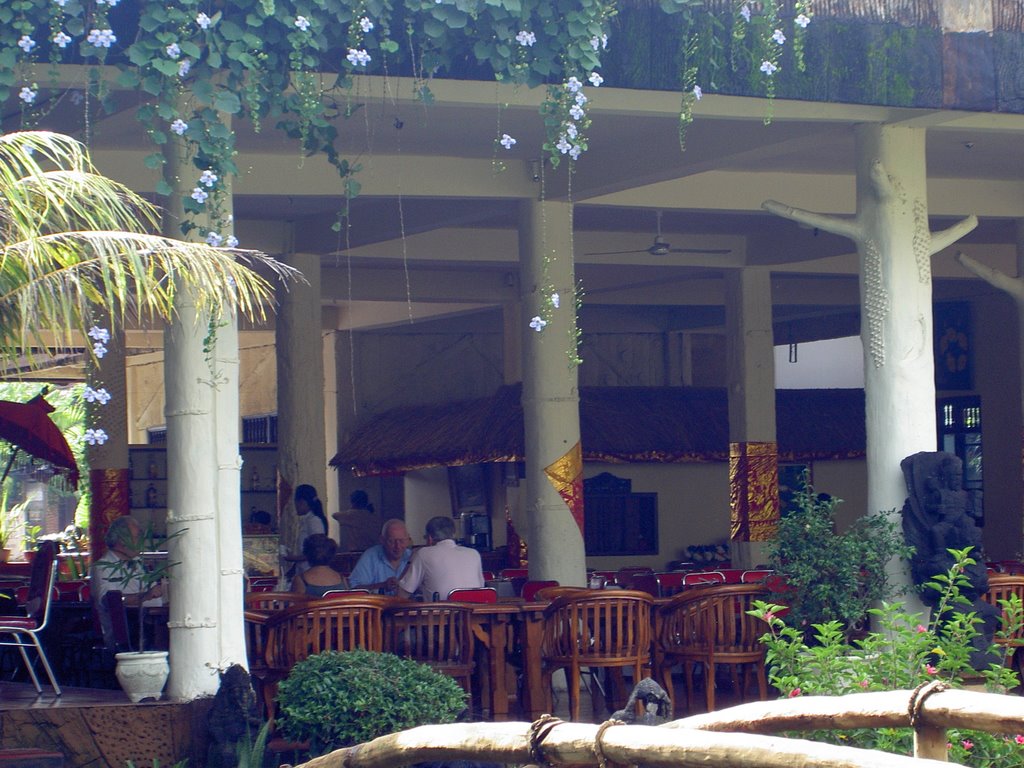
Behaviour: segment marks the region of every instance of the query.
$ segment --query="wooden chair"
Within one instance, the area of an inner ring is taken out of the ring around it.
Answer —
[[[634,683],[641,679],[644,667],[649,665],[651,656],[651,616],[652,596],[644,592],[624,590],[571,590],[554,599],[545,610],[541,651],[542,669],[546,695],[550,696],[552,674],[559,669],[566,669],[572,721],[579,721],[581,668],[585,667],[617,670],[632,669]],[[613,704],[620,705],[622,697]]]
[[[1008,600],[1015,595],[1024,602],[1024,574],[1002,573],[989,575],[989,590],[981,596],[986,602],[1001,609],[1001,621],[1005,627],[1007,619],[1007,614],[1000,604],[1001,600]],[[1020,651],[1024,643],[1024,628],[1018,628],[1007,638],[996,638],[996,643],[1001,645],[1011,654],[1007,661],[1007,665],[1018,672],[1018,675],[1024,676],[1024,654]]]
[[[392,653],[426,664],[438,671],[455,678],[471,698],[471,678],[475,667],[471,606],[452,602],[419,603],[410,601],[390,606],[385,613],[386,635],[385,648]]]
[[[272,614],[282,611],[294,605],[307,603],[312,599],[299,593],[283,592],[249,592],[244,595],[246,643],[249,668],[254,677],[261,677],[266,670],[265,649],[266,643],[267,621]]]
[[[296,663],[323,651],[346,651],[356,649],[384,651],[383,613],[386,608],[395,602],[397,598],[375,595],[354,594],[328,598],[312,599],[295,593],[292,606],[273,613],[263,619],[264,655],[266,673],[262,682],[263,696],[268,715],[272,719],[277,686]],[[254,593],[259,597],[265,597],[267,593]],[[254,617],[259,612],[250,612]]]
[[[660,656],[662,686],[674,697],[672,670],[677,665],[683,665],[688,697],[693,693],[693,666],[700,664],[704,671],[706,702],[708,712],[715,710],[715,679],[717,666],[730,666],[734,683],[742,696],[747,682],[746,675],[738,676],[739,667],[749,665],[744,671],[756,674],[760,699],[765,699],[768,693],[765,669],[765,647],[758,641],[765,631],[765,624],[747,613],[755,600],[767,600],[770,591],[762,584],[712,585],[684,590],[658,609],[660,614],[660,634],[656,639]]]
[[[504,568],[499,572],[502,579],[524,578],[528,578],[528,568]]]
[[[497,603],[497,590],[492,587],[481,587],[479,588],[457,588],[450,591],[447,596],[447,600],[457,602],[480,603],[490,604]]]

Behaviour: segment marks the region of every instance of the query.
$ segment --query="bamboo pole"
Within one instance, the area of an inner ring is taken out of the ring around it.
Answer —
[[[913,691],[872,692],[835,697],[803,697],[745,704],[724,710],[686,718],[658,727],[609,724],[599,725],[554,721],[541,740],[539,754],[530,748],[537,724],[508,722],[424,726],[385,736],[365,744],[339,750],[311,760],[295,768],[391,768],[426,761],[467,760],[508,764],[602,765],[605,761],[629,765],[722,768],[919,768],[945,765],[945,729],[962,728],[1009,734],[1024,732],[1024,698],[959,690],[937,690],[925,696]],[[916,699],[915,744],[918,756],[912,757],[767,735],[775,731],[893,727],[912,727],[909,708]]]
[[[759,768],[921,768],[945,766],[943,762],[796,739],[740,733],[722,733],[685,729],[672,730],[650,726],[620,725],[604,729],[598,742],[601,726],[566,722],[554,726],[543,741],[543,759],[550,765],[599,765],[597,743],[605,761],[629,765],[642,764],[646,767]],[[382,737],[358,747],[341,749],[302,764],[299,768],[393,768],[423,761],[469,760],[523,765],[536,761],[530,750],[529,723],[477,723],[425,726]]]

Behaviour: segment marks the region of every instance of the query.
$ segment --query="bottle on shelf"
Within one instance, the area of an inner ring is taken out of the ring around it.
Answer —
[[[155,459],[151,459],[148,466],[148,475],[150,479],[157,479],[159,476],[159,470],[158,465]]]
[[[157,490],[154,484],[151,483],[146,489],[145,498],[146,506],[150,508],[156,508],[158,505]]]

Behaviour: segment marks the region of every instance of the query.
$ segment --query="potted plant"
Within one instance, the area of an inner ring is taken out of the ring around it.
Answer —
[[[156,552],[157,545],[152,530],[143,531],[137,522],[129,516],[115,520],[111,527],[113,543],[105,554],[94,563],[103,573],[97,575],[108,583],[99,591],[105,594],[111,588],[119,589],[126,598],[138,603],[140,614],[136,650],[116,653],[116,677],[133,704],[148,698],[159,699],[169,674],[168,651],[145,651],[145,624],[140,613],[150,600],[162,599],[163,586],[175,564],[165,557],[154,558],[144,557],[143,553]],[[184,531],[180,531],[160,542],[164,544]]]

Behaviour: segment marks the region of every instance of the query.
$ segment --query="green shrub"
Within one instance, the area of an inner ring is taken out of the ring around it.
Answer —
[[[790,607],[785,622],[808,633],[814,624],[834,620],[840,622],[843,632],[860,628],[872,604],[894,597],[895,589],[888,579],[885,564],[894,557],[908,557],[912,550],[906,546],[897,520],[885,512],[861,517],[844,532],[836,532],[835,510],[841,500],[817,494],[807,482],[794,495],[795,510],[780,520],[776,537],[770,546],[771,566],[784,580],[790,592],[773,595],[773,599]]]
[[[312,754],[322,754],[337,748],[362,743],[383,735],[426,724],[453,722],[466,706],[466,694],[453,679],[435,671],[428,666],[390,654],[357,650],[343,653],[327,652],[312,656],[296,665],[279,687],[280,729],[285,736],[296,741],[309,741]]]
[[[883,603],[881,608],[870,610],[877,629],[851,644],[838,621],[828,621],[814,625],[814,640],[808,643],[805,633],[785,624],[778,616],[783,607],[758,601],[750,613],[764,620],[769,631],[760,639],[767,647],[768,680],[785,696],[840,695],[867,691],[910,690],[927,681],[940,679],[957,688],[978,676],[971,664],[971,653],[980,621],[960,591],[969,584],[963,571],[975,562],[966,550],[949,550],[956,561],[948,573],[938,575],[925,586],[939,593],[940,599],[926,627],[919,615],[905,613],[900,603]],[[1024,733],[994,734],[976,731],[949,729],[947,733],[949,761],[982,768],[1018,768],[1024,764]],[[874,728],[790,734],[796,737],[908,755],[912,753],[911,728]],[[1005,693],[1019,684],[1017,676],[1005,663],[1013,647],[992,646],[993,663],[980,674],[990,692]],[[1011,637],[1024,620],[1020,599],[1000,601],[1007,618],[996,637]]]

